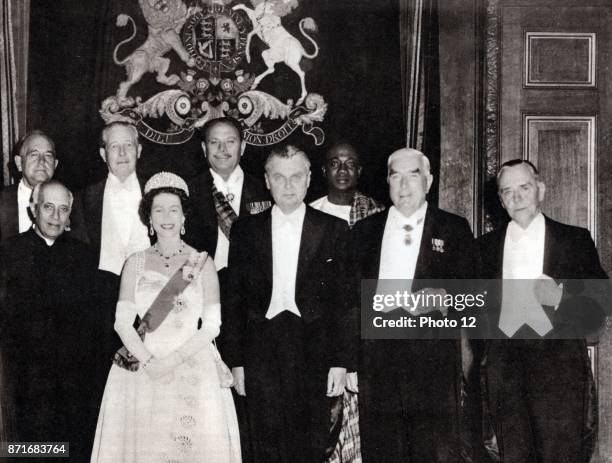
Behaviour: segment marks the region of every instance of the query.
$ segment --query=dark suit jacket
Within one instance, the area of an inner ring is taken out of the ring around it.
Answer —
[[[302,231],[297,270],[295,300],[303,321],[307,325],[319,327],[318,337],[306,340],[310,348],[319,350],[319,370],[337,367],[354,368],[356,357],[356,318],[347,305],[347,283],[346,252],[348,228],[346,222],[307,206]],[[248,366],[249,351],[258,347],[254,341],[257,323],[264,322],[272,295],[273,275],[272,242],[272,223],[271,208],[259,214],[241,217],[232,225],[229,260],[229,291],[223,307],[227,312],[227,322],[224,326],[226,343],[225,359],[230,366]]]
[[[607,275],[601,266],[597,252],[588,230],[560,223],[545,216],[545,235],[543,273],[564,284],[564,295],[560,305],[556,312],[550,311],[554,330],[547,336],[555,336],[558,329],[567,328],[568,324],[585,322],[594,324],[601,323],[605,315],[599,306],[583,292],[584,288],[580,281],[570,280],[607,279]],[[497,334],[501,304],[501,282],[503,271],[503,257],[504,245],[507,228],[507,224],[501,228],[477,239],[480,278],[496,280],[489,282],[491,294],[497,295],[497,300],[492,300],[488,307],[489,333]]]
[[[205,250],[213,257],[216,250],[218,235],[217,217],[212,193],[213,177],[207,168],[205,171],[191,180],[189,184],[191,212],[186,221],[186,232],[185,241],[198,250]],[[255,203],[268,202],[267,207],[271,205],[271,198],[263,183],[245,172],[240,205],[239,216],[254,213],[250,207]],[[257,208],[255,212],[259,212],[262,210]]]
[[[460,341],[453,339],[437,339],[437,330],[421,328],[414,335],[420,339],[365,339],[360,342],[359,381],[359,405],[362,452],[365,461],[446,461],[458,461],[461,447],[458,430],[461,389],[461,360]],[[472,251],[473,236],[465,219],[429,205],[426,212],[412,290],[424,287],[444,287],[450,294],[454,291],[446,284],[422,281],[442,279],[448,280],[471,278],[473,271]],[[384,231],[389,211],[387,210],[360,221],[353,227],[351,243],[356,279],[378,279]],[[396,318],[408,315],[403,309],[395,309],[384,318]],[[426,318],[444,318],[439,312],[431,312]],[[371,294],[364,294],[363,301],[371,301]],[[439,251],[442,240],[444,253]],[[456,315],[449,311],[449,317]]]
[[[19,234],[18,206],[17,193],[18,184],[14,184],[6,187],[0,191],[0,241],[4,242],[10,237]]]

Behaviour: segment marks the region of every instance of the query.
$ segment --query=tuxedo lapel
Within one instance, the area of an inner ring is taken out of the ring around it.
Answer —
[[[264,222],[263,227],[258,232],[258,239],[255,243],[259,242],[262,245],[256,247],[261,250],[261,255],[260,253],[262,271],[272,285],[273,279],[273,262],[272,239],[272,223],[271,208],[262,213]]]
[[[414,280],[418,279],[431,278],[431,266],[433,249],[432,251],[432,240],[434,232],[435,224],[434,212],[432,211],[431,206],[428,206],[424,221],[421,242],[414,275]]]
[[[506,224],[500,232],[499,240],[496,248],[491,251],[495,253],[492,267],[493,269],[493,278],[502,280],[503,276],[503,270],[504,254],[505,240],[507,229],[508,224]]]
[[[3,239],[19,234],[19,221],[18,198],[18,184],[7,187],[4,193],[2,208],[4,209],[2,228],[2,233]]]
[[[101,232],[104,195],[106,180],[105,180],[91,186],[86,192],[84,205],[86,217],[85,218],[89,224],[88,231],[92,245],[99,249],[101,244]]]
[[[323,239],[324,229],[323,225],[317,223],[316,217],[313,213],[311,208],[307,205],[302,229],[298,259],[298,264],[296,278],[296,283],[299,284],[304,278],[306,276],[313,257],[317,249],[320,245]],[[296,294],[297,292],[297,285],[296,287]]]
[[[240,215],[245,215],[250,213],[247,208],[247,204],[251,202],[254,195],[253,189],[251,183],[250,178],[245,172],[243,183],[239,208]]]
[[[361,237],[364,243],[368,243],[367,258],[368,267],[364,278],[373,279],[378,279],[379,273],[383,238],[389,210],[389,208],[382,213],[378,214],[375,218],[369,219],[372,221],[377,221],[372,223],[371,230],[366,230],[367,235]],[[361,243],[354,244],[357,246],[363,245]]]
[[[543,273],[552,277],[557,278],[559,258],[561,254],[558,250],[558,239],[554,225],[546,216],[545,219],[545,231],[544,250]]]
[[[144,197],[144,187],[146,183],[143,179],[142,177],[137,175],[137,177],[141,193],[141,197]],[[152,236],[148,233],[147,234],[148,238],[150,243],[153,244]]]
[[[205,229],[201,232],[206,234],[206,240],[208,240],[208,247],[210,247],[210,252],[213,253],[213,258],[217,247],[219,230],[218,229],[217,214],[213,197],[212,192],[214,181],[209,169],[206,169],[203,173],[201,179],[201,184],[199,190],[199,194],[196,200],[200,202],[199,208],[202,210],[202,219],[205,220]]]
[[[144,187],[146,182],[144,181],[142,177],[137,175],[137,178],[141,192],[141,195],[145,196],[144,195]]]

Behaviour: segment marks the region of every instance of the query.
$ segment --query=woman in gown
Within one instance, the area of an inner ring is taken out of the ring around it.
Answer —
[[[232,396],[213,340],[219,334],[220,324],[219,286],[213,260],[204,253],[198,253],[182,241],[188,192],[187,184],[175,174],[163,172],[152,177],[146,184],[140,210],[141,219],[157,237],[157,242],[147,250],[130,256],[123,269],[119,300],[116,311],[115,329],[129,352],[131,361],[139,363],[130,370],[120,366],[121,356],[116,355],[107,380],[98,421],[91,463],[188,463],[192,462],[233,463],[241,461],[238,428]],[[188,285],[166,304],[165,317],[156,329],[147,331],[143,341],[133,326],[137,315],[142,320],[149,308],[159,304],[166,289],[177,276],[178,271]]]

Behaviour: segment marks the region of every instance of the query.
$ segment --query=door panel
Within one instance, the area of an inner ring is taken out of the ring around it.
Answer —
[[[537,166],[548,189],[543,208],[545,213],[556,220],[588,228],[596,242],[604,269],[612,273],[612,118],[612,80],[608,76],[612,70],[612,40],[612,0],[587,0],[583,2],[564,0],[500,0],[498,9],[500,54],[499,59],[499,163],[516,158],[529,159]],[[599,455],[595,461],[612,463],[612,328],[609,322],[605,332],[589,350],[599,393]]]

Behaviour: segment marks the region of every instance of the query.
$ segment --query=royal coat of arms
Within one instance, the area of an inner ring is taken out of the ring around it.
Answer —
[[[180,144],[190,139],[194,130],[214,118],[230,116],[242,121],[246,143],[262,146],[278,143],[299,128],[314,139],[316,145],[324,142],[324,132],[314,124],[322,122],[328,106],[321,94],[308,92],[306,71],[301,67],[302,59],[316,59],[320,48],[311,33],[317,30],[313,18],[302,18],[299,23],[300,38],[293,35],[282,25],[281,18],[291,13],[298,5],[298,0],[251,0],[252,8],[242,3],[232,4],[234,0],[196,0],[190,7],[180,0],[139,0],[139,5],[148,27],[148,39],[120,60],[136,35],[137,27],[133,18],[122,13],[117,18],[116,27],[132,27],[132,35],[116,45],[113,55],[114,64],[125,67],[125,80],[119,84],[116,94],[103,100],[100,114],[106,123],[120,120],[133,123],[145,139],[162,144]],[[281,64],[286,65],[299,81],[300,94],[284,102],[273,95],[257,89],[261,82]],[[140,95],[131,95],[131,89],[148,73],[153,73],[161,91],[145,99]],[[251,56],[251,43],[259,39],[266,47],[260,56]],[[257,76],[249,72],[249,66],[256,60],[260,60],[267,68]],[[170,73],[172,60],[180,60],[180,73]],[[161,122],[167,124],[163,130],[159,128]],[[277,122],[273,130],[269,129],[272,122]]]

